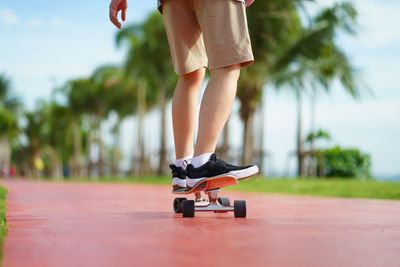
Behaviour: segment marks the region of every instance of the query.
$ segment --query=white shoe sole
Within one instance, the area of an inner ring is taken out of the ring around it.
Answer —
[[[232,171],[229,172],[222,175],[229,175],[236,176],[234,177],[238,180],[242,180],[250,177],[254,175],[259,172],[259,170],[257,166],[252,166],[248,168],[240,170]],[[190,179],[188,178],[186,183],[188,188],[189,187],[191,188],[193,187],[199,182],[203,180],[209,178],[207,177],[200,177],[202,178]],[[223,176],[221,175],[223,174],[219,175],[217,176]]]
[[[253,166],[246,169],[234,171],[230,171],[227,175],[231,175],[235,176],[237,180],[240,180],[248,178],[258,173],[259,171],[258,166]]]
[[[172,185],[177,185],[181,187],[186,187],[186,179],[174,178],[173,177]]]

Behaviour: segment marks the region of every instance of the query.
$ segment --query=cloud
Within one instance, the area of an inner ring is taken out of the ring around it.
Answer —
[[[45,24],[46,23],[45,20],[38,18],[32,18],[34,19],[30,19],[27,23],[27,26],[30,28],[39,28]]]
[[[27,26],[31,29],[35,29],[40,28],[44,26],[48,27],[49,26],[53,28],[60,28],[64,27],[68,24],[66,20],[63,18],[59,17],[55,17],[51,19],[33,18],[29,19],[26,23]]]
[[[14,25],[19,23],[20,20],[18,16],[13,10],[6,8],[0,8],[0,22],[3,23],[8,26]]]
[[[55,28],[57,28],[65,26],[68,23],[65,21],[66,20],[60,17],[56,17],[51,20],[51,25]]]

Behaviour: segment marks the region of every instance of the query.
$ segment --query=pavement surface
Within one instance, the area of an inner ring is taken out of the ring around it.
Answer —
[[[400,266],[400,201],[303,197],[223,192],[222,196],[247,200],[248,218],[234,218],[232,213],[223,214],[205,213],[196,214],[196,218],[184,218],[173,213],[172,206],[173,197],[168,186],[105,184],[72,184],[17,181],[4,181],[1,183],[10,189],[7,199],[7,217],[9,229],[3,248],[3,266],[41,266],[191,266],[280,266],[310,267],[315,266]]]

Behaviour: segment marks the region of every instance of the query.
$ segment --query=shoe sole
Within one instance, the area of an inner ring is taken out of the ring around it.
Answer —
[[[221,188],[228,186],[237,185],[237,178],[231,175],[218,175],[218,176],[207,178],[209,179],[204,179],[195,184],[193,187],[187,187],[187,190],[178,192],[179,191],[173,191],[173,193],[178,194],[187,194],[199,192],[204,191]]]
[[[249,178],[254,175],[258,173],[259,171],[258,167],[256,166],[252,166],[246,169],[234,171],[230,171],[227,175],[231,175],[235,176],[238,181],[241,180]]]
[[[231,175],[235,177],[238,181],[241,180],[246,179],[254,175],[259,172],[259,170],[257,166],[252,166],[246,169],[234,171],[230,171],[230,172],[218,175],[218,176],[222,176]],[[192,188],[196,186],[197,184],[203,180],[214,178],[212,177],[203,177],[199,178],[193,179],[188,178],[187,181],[187,186],[188,188]]]

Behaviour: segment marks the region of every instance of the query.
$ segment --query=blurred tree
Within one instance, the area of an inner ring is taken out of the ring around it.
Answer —
[[[108,114],[115,109],[115,105],[112,101],[117,94],[123,94],[123,90],[119,90],[118,84],[122,83],[123,73],[117,66],[104,65],[97,68],[92,75],[90,80],[91,80],[95,94],[92,99],[96,103],[92,107],[93,109],[89,111],[94,117],[95,124],[94,125],[96,137],[95,135],[98,146],[99,156],[98,154],[97,171],[100,176],[104,176],[105,166],[104,143],[102,138],[101,125],[103,120],[108,117]],[[119,103],[121,106],[126,105],[132,106],[130,99],[126,99],[124,103]]]
[[[119,148],[120,128],[123,120],[128,116],[135,113],[137,106],[137,87],[134,81],[129,78],[121,67],[117,66],[104,66],[102,69],[102,82],[104,87],[107,88],[107,95],[106,99],[107,103],[107,109],[109,114],[113,112],[118,117],[112,130],[112,133],[114,137],[111,165],[111,175],[120,175],[119,166],[119,161],[121,157],[121,152]]]
[[[275,84],[279,87],[288,86],[294,90],[297,102],[297,147],[298,175],[305,176],[305,172],[304,161],[306,154],[304,150],[304,141],[302,135],[302,97],[307,82],[314,92],[321,88],[328,92],[333,81],[337,79],[341,82],[343,88],[355,98],[359,97],[361,90],[360,82],[357,78],[357,73],[344,52],[338,47],[335,37],[338,31],[343,31],[349,34],[353,34],[357,12],[350,3],[335,3],[331,8],[325,8],[309,21],[309,25],[301,30],[299,35],[295,35],[292,43],[277,61],[276,66]],[[312,150],[314,150],[314,144],[312,139],[311,144]]]
[[[128,48],[127,56],[124,64],[124,68],[126,73],[125,77],[130,84],[132,88],[136,89],[137,107],[136,114],[137,112],[137,123],[136,127],[137,131],[137,143],[133,142],[132,154],[131,175],[140,174],[144,174],[148,172],[149,160],[146,154],[144,139],[144,118],[148,108],[148,104],[153,105],[156,97],[154,92],[152,94],[146,90],[146,86],[142,77],[142,69],[140,68],[141,62],[139,61],[140,57],[140,45],[138,37],[141,28],[137,25],[130,25],[129,27],[125,27],[116,34],[116,42],[117,46],[121,46],[123,43],[127,44]],[[136,156],[136,151],[139,151],[137,158]]]
[[[253,128],[255,111],[261,100],[263,86],[270,81],[271,76],[277,71],[274,67],[274,63],[278,57],[293,40],[293,36],[298,34],[301,30],[301,22],[297,10],[307,0],[272,0],[270,1],[255,1],[251,8],[247,8],[248,21],[249,29],[255,61],[252,66],[243,69],[239,80],[237,96],[241,104],[240,111],[240,116],[244,124],[242,158],[242,164],[249,164],[253,162],[254,131]]]
[[[59,179],[63,177],[63,166],[67,166],[73,153],[74,146],[73,141],[74,130],[71,123],[71,118],[68,107],[60,105],[53,101],[50,102],[42,102],[38,110],[39,114],[43,117],[40,131],[42,140],[41,145],[42,156],[45,160],[45,165],[49,165],[49,171],[48,175],[54,179]]]
[[[90,177],[92,174],[93,164],[91,150],[95,132],[104,116],[105,111],[105,99],[100,99],[105,96],[101,94],[91,78],[82,78],[68,81],[65,86],[60,89],[65,94],[72,122],[74,146],[74,151],[72,163],[72,175],[80,177],[84,176],[83,169],[83,165],[81,160],[82,148],[84,147],[86,151],[86,174]],[[85,146],[81,144],[82,136],[87,130]]]
[[[71,118],[71,122],[73,130],[73,144],[74,149],[72,162],[71,167],[71,175],[75,177],[84,177],[83,169],[82,158],[81,160],[82,152],[82,136],[83,134],[82,123],[86,110],[86,101],[85,96],[87,88],[91,85],[88,79],[75,79],[67,82],[63,87],[59,89],[65,96],[67,101],[66,105]]]
[[[11,145],[10,147],[11,140],[15,138],[19,134],[18,117],[21,106],[21,102],[17,97],[13,95],[12,90],[11,82],[8,77],[4,74],[0,74],[0,174],[3,168],[7,168],[10,166],[11,154]]]
[[[40,173],[34,166],[35,157],[36,158],[41,156],[41,149],[44,143],[43,129],[43,125],[45,121],[43,114],[40,110],[36,110],[32,111],[25,111],[24,116],[26,122],[23,128],[23,132],[27,139],[26,155],[25,155],[28,159],[29,165],[26,173],[28,177],[39,177]]]
[[[69,161],[73,154],[73,129],[71,126],[71,119],[68,107],[60,105],[54,101],[47,102],[42,100],[34,110],[25,112],[25,121],[23,129],[27,142],[25,146],[21,144],[17,145],[17,153],[26,153],[22,156],[28,159],[28,167],[25,159],[21,158],[20,154],[15,157],[22,161],[21,167],[26,168],[28,176],[38,177],[43,174],[51,178],[60,179],[63,177],[63,166],[68,165]],[[44,165],[44,173],[36,166],[39,161],[43,161]]]
[[[172,96],[174,84],[176,83],[176,76],[173,72],[173,68],[170,58],[167,38],[165,32],[161,15],[157,13],[153,13],[142,25],[131,25],[118,32],[116,40],[119,46],[124,40],[129,46],[125,67],[128,74],[138,81],[138,102],[139,130],[139,142],[141,154],[140,165],[145,165],[144,159],[143,126],[143,118],[147,109],[157,101],[161,114],[161,127],[160,158],[158,172],[159,174],[166,173],[168,165],[166,159],[167,150],[166,137],[166,109],[167,99]]]
[[[143,65],[146,80],[150,87],[157,88],[158,106],[161,113],[160,127],[161,133],[158,171],[158,174],[167,174],[169,171],[167,159],[167,130],[166,123],[167,101],[172,98],[172,97],[177,80],[177,76],[174,72],[167,38],[162,17],[158,12],[154,12],[145,22],[142,26],[143,37],[142,49],[141,49],[143,60],[147,61],[147,63]]]

